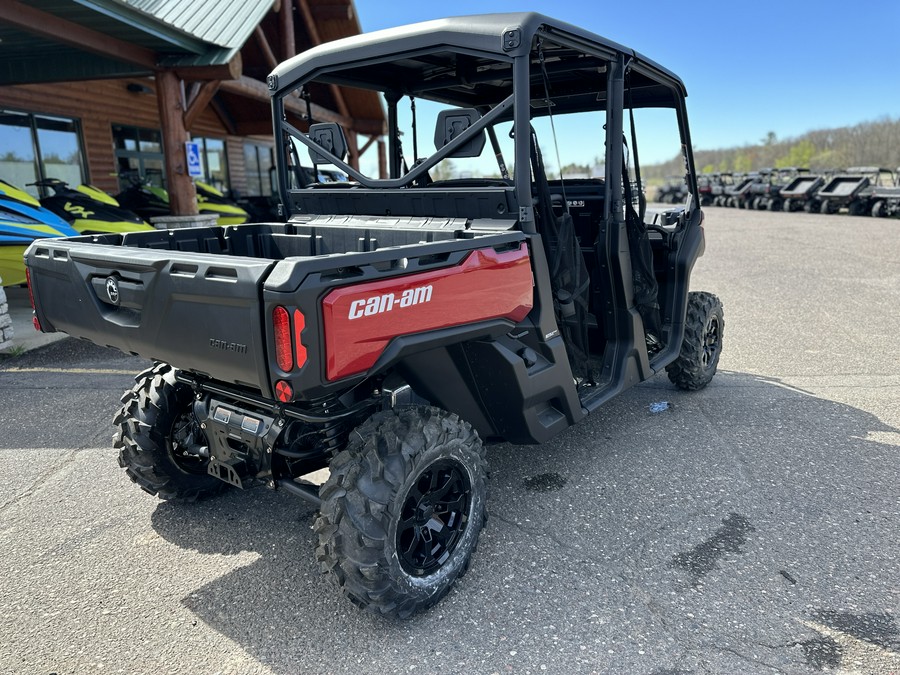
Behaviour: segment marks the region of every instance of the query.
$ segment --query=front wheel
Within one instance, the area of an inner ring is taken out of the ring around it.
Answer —
[[[174,369],[166,364],[158,364],[135,377],[136,384],[122,399],[123,405],[113,422],[120,427],[114,438],[114,447],[120,451],[118,461],[130,479],[151,495],[157,495],[162,499],[193,500],[213,495],[225,488],[227,484],[207,473],[208,460],[203,457],[200,448],[206,445],[206,440],[192,412],[193,392],[189,386],[176,381]]]
[[[866,208],[866,204],[860,200],[856,200],[851,202],[848,208],[849,215],[854,216],[861,216],[868,215],[869,209]]]
[[[666,368],[670,381],[678,387],[685,390],[698,390],[704,388],[712,379],[716,372],[721,351],[724,329],[724,319],[722,303],[717,296],[706,292],[692,292],[689,294],[684,336],[679,357]]]
[[[481,441],[472,427],[457,416],[435,408],[411,407],[377,413],[351,433],[350,445],[333,459],[330,478],[320,490],[322,505],[315,527],[319,541],[317,556],[323,571],[330,574],[342,591],[353,603],[381,615],[405,618],[436,603],[466,571],[485,520],[488,470]]]

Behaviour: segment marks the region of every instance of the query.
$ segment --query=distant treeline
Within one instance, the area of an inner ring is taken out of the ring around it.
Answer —
[[[877,120],[846,127],[811,131],[794,138],[778,139],[772,131],[759,144],[718,150],[694,150],[695,164],[699,172],[731,171],[744,172],[773,167],[808,167],[813,171],[858,166],[876,166],[893,169],[900,167],[900,119],[885,117]],[[683,170],[680,157],[674,157],[669,162],[642,167],[649,179],[660,179],[681,174]]]

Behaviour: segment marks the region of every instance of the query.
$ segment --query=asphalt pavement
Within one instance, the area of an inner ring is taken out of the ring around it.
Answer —
[[[295,497],[265,490],[232,491],[215,500],[186,505],[163,502],[142,493],[118,468],[110,440],[119,397],[146,362],[69,338],[0,362],[0,673],[599,673],[657,675],[720,673],[900,673],[900,220],[706,209],[707,255],[698,262],[692,286],[719,294],[725,306],[725,348],[717,378],[701,393],[681,393],[663,375],[634,388],[544,446],[492,446],[490,518],[469,572],[437,607],[406,622],[384,621],[357,610],[319,573],[314,558],[313,509]]]

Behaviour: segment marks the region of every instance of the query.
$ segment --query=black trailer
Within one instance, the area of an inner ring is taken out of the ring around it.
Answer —
[[[900,215],[900,167],[895,172],[888,169],[879,169],[877,179],[859,194],[859,205],[855,208],[860,214],[875,217],[883,217]]]
[[[752,192],[753,186],[758,180],[759,176],[759,172],[752,172],[745,174],[739,179],[736,173],[734,185],[726,189],[726,206],[738,208],[750,208],[752,203],[753,196]]]
[[[819,212],[823,214],[832,214],[837,213],[842,209],[847,209],[848,215],[865,215],[868,211],[868,188],[883,184],[882,180],[886,180],[888,185],[893,186],[893,172],[888,169],[883,169],[876,167],[850,167],[846,172],[834,175],[816,194],[819,201]]]
[[[809,174],[809,169],[797,167],[782,167],[771,169],[761,170],[759,180],[751,186],[751,192],[754,196],[751,203],[751,207],[759,210],[780,211],[784,209],[784,199],[781,194],[781,190],[795,179]]]
[[[735,183],[735,176],[739,175],[730,172],[721,172],[716,174],[711,186],[712,205],[722,207],[727,206],[728,197],[727,192]]]
[[[796,176],[783,187],[781,188],[779,193],[782,200],[782,210],[788,212],[803,210],[810,212],[817,212],[819,205],[816,195],[826,182],[826,174],[803,174]]]

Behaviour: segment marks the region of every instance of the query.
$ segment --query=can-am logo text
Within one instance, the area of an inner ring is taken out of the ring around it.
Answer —
[[[383,313],[391,311],[397,307],[407,307],[430,302],[432,297],[432,285],[404,290],[399,298],[393,293],[389,293],[364,299],[355,300],[351,303],[348,318],[351,320]]]

